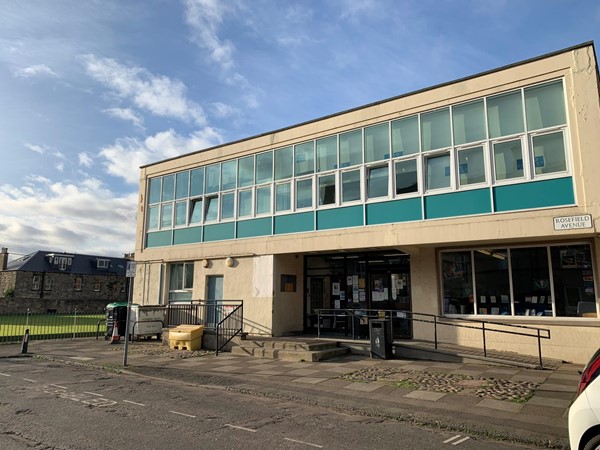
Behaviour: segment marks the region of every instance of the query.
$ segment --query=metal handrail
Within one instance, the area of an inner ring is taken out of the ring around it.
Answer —
[[[316,309],[317,315],[317,331],[318,337],[320,337],[321,323],[321,317],[339,317],[382,318],[392,318],[394,314],[401,313],[405,317],[398,317],[413,322],[432,323],[434,330],[434,341],[435,349],[438,349],[438,325],[451,326],[459,328],[463,328],[481,330],[482,334],[482,341],[484,357],[487,357],[487,342],[486,333],[493,332],[536,338],[538,345],[539,368],[543,368],[543,364],[541,342],[542,339],[551,339],[551,334],[549,329],[515,324],[474,319],[462,319],[440,316],[433,314],[393,310],[363,309]],[[493,328],[489,325],[506,327],[514,329],[531,330],[531,333]],[[354,320],[352,320],[352,336],[355,340]],[[469,325],[462,323],[451,323],[453,322],[470,322],[474,325]]]
[[[236,336],[243,332],[243,302],[237,306],[218,323],[216,327],[216,335],[215,356],[218,356],[220,351]],[[224,337],[224,324],[231,319],[236,320],[238,325],[234,328],[225,328],[225,329],[233,332]],[[221,345],[220,341],[222,337],[224,341]],[[239,317],[237,316],[239,311]]]

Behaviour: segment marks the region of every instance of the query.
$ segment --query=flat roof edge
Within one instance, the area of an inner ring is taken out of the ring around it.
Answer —
[[[591,46],[596,57],[594,41],[590,40],[573,46],[541,55],[467,76],[395,96],[327,115],[314,119],[266,132],[225,143],[158,161],[140,166],[141,169],[157,165],[184,157],[194,155],[199,153],[224,147],[255,139],[299,127],[325,120],[385,103],[451,85],[491,74],[530,63],[549,58],[558,55]]]

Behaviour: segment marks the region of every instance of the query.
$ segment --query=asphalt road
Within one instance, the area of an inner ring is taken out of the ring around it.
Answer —
[[[176,383],[27,358],[23,359],[0,359],[0,450],[42,449],[52,450],[99,449],[105,450],[202,449],[421,449],[446,448],[475,449],[513,449],[524,447],[490,441],[483,441],[458,433],[426,429],[387,420],[337,412],[321,407],[268,398],[229,392],[224,388],[195,386],[183,383]]]

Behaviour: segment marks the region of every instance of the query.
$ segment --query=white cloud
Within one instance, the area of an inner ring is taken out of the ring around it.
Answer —
[[[21,78],[42,77],[58,77],[58,74],[54,72],[51,68],[44,64],[39,64],[14,70],[14,75]]]
[[[0,185],[0,241],[14,253],[27,253],[40,249],[116,255],[134,250],[137,197],[137,193],[115,195],[97,179],[89,178],[77,183],[61,183],[53,182],[43,177],[31,177],[26,185],[19,188],[9,185]]]
[[[67,159],[66,158],[65,154],[59,151],[54,151],[52,154],[55,158],[63,160]]]
[[[231,69],[234,65],[233,54],[235,47],[231,41],[227,40],[220,40],[218,33],[218,29],[227,13],[231,11],[233,3],[217,0],[185,0],[186,9],[185,16],[186,21],[191,27],[193,31],[193,40],[202,48],[208,51],[212,60],[219,64],[224,69]]]
[[[63,172],[64,170],[64,163],[62,162],[60,162],[55,165],[56,170],[60,171],[58,172]]]
[[[110,108],[102,111],[112,117],[123,120],[127,121],[131,121],[136,127],[143,128],[143,118],[133,110],[129,108]]]
[[[49,148],[44,145],[40,145],[27,143],[22,144],[30,150],[40,154],[44,154]]]
[[[104,165],[108,173],[121,178],[131,184],[139,184],[139,167],[146,164],[173,157],[212,146],[221,142],[222,138],[216,130],[208,127],[200,131],[194,132],[187,136],[181,136],[172,129],[158,133],[143,140],[135,138],[125,138],[119,139],[112,145],[102,148],[99,154],[104,160]]]
[[[241,115],[241,110],[221,102],[217,102],[212,104],[211,112],[215,117],[220,118],[229,118]]]
[[[192,121],[198,125],[204,125],[206,121],[204,113],[200,105],[186,98],[186,87],[180,80],[173,80],[165,76],[156,75],[141,67],[133,66],[126,66],[111,58],[101,58],[89,54],[81,57],[87,74],[108,88],[120,98],[132,101],[136,107],[146,110],[157,116],[174,118],[188,122]]]
[[[78,157],[79,165],[89,168],[90,167],[94,164],[93,158],[88,154],[84,152],[79,152]]]

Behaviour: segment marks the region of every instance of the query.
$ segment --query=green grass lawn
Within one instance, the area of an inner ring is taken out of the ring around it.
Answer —
[[[80,314],[76,315],[72,314],[43,314],[37,315],[33,314],[31,315],[0,315],[0,339],[18,336],[22,337],[26,329],[29,329],[31,338],[40,337],[46,337],[71,335],[82,336],[94,336],[96,332],[99,321],[106,318],[105,314],[86,315]],[[100,325],[100,332],[103,334],[106,330],[106,325],[104,321]]]

